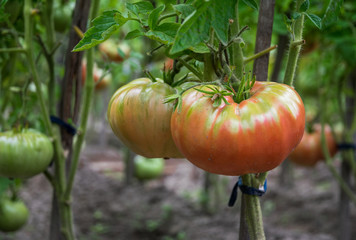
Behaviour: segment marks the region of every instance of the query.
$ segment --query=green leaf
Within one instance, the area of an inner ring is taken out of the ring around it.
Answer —
[[[168,96],[164,98],[164,103],[166,103],[174,101],[182,96],[178,94],[171,94],[173,95],[168,95]]]
[[[291,13],[291,17],[293,20],[297,20],[301,15],[301,13],[297,12],[293,12]]]
[[[149,15],[148,20],[148,24],[151,30],[154,30],[156,27],[158,23],[158,21],[160,14],[164,11],[165,7],[165,5],[161,5],[161,6],[153,10]]]
[[[149,1],[139,1],[141,2],[131,3],[126,2],[126,8],[132,13],[138,17],[141,15],[139,14],[147,14],[153,10],[154,8],[151,2]]]
[[[258,6],[256,2],[253,0],[242,0],[242,2],[243,2],[247,5],[253,9],[257,11],[258,10]]]
[[[108,39],[111,35],[117,31],[122,25],[126,23],[129,19],[124,17],[121,13],[115,10],[110,11],[106,11],[100,16],[94,19],[92,23],[94,25],[84,34],[84,38],[74,47],[73,52],[77,52],[92,48],[93,47]]]
[[[304,13],[312,22],[314,25],[320,29],[322,28],[322,22],[321,18],[316,15],[308,13]]]
[[[301,5],[299,10],[301,11],[299,12],[306,12],[309,8],[310,4],[309,0],[305,0]]]
[[[176,5],[173,5],[173,9],[174,7],[175,12],[177,12],[177,14],[181,14],[182,18],[186,18],[195,10],[194,6],[193,6],[190,4],[180,4]]]
[[[202,42],[201,43],[195,46],[189,47],[189,51],[190,50],[196,53],[209,53],[210,51],[208,47]]]
[[[214,100],[213,107],[219,107],[221,105],[222,101],[221,97],[218,97]]]
[[[159,41],[160,43],[167,44],[172,44],[177,33],[178,29],[180,25],[176,23],[170,22],[172,23],[163,23],[157,27],[153,31],[151,30],[144,34],[148,37],[151,39]]]
[[[327,27],[336,22],[337,22],[341,9],[343,2],[343,0],[330,0],[329,4],[324,15],[322,20],[322,24],[323,28]]]
[[[200,5],[192,14],[188,16],[180,27],[175,38],[175,40],[171,49],[170,54],[174,54],[184,50],[190,47],[194,47],[203,42],[209,40],[209,31],[211,26],[209,17],[208,8],[211,4],[211,1],[207,2],[203,1],[199,1]]]
[[[228,41],[229,20],[231,19],[235,19],[236,18],[235,13],[235,5],[237,4],[237,0],[218,0],[220,1],[215,0],[211,5],[211,7],[209,7],[210,11],[210,18],[211,24],[215,31],[219,39],[222,43],[226,45]]]
[[[127,34],[125,38],[127,40],[133,39],[144,35],[144,33],[137,29],[136,29],[132,31]]]

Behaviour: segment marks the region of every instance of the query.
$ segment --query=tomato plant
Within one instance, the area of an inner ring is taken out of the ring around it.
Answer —
[[[311,132],[305,131],[303,137],[301,141],[297,146],[291,153],[288,158],[293,162],[299,165],[306,166],[313,166],[319,161],[324,159],[324,155],[322,150],[321,135],[321,126],[316,124]],[[337,146],[329,126],[325,126],[325,136],[329,152],[331,156],[335,155],[337,151]]]
[[[162,102],[166,96],[175,92],[173,88],[158,79],[154,82],[147,78],[141,78],[133,81],[118,89],[112,97],[109,104],[107,113],[108,119],[112,129],[119,139],[134,152],[145,157],[151,158],[160,157],[181,157],[182,155],[176,147],[171,136],[170,123],[171,117],[173,110],[173,104],[166,104]]]
[[[136,178],[140,180],[147,180],[154,179],[158,177],[163,173],[164,165],[164,159],[160,158],[146,158],[142,156],[138,155],[134,158],[135,173],[134,171],[134,173]]]
[[[29,212],[26,206],[22,201],[18,200],[13,201],[9,199],[4,199],[0,201],[0,231],[7,232],[11,232],[19,230],[19,229],[25,225],[27,221],[29,216]]]
[[[110,60],[116,62],[121,62],[125,60],[130,54],[131,49],[130,48],[126,43],[117,44],[114,40],[110,39],[107,40],[99,45],[99,50]]]
[[[110,84],[112,80],[112,78],[111,74],[105,74],[103,70],[95,65],[94,66],[93,73],[93,77],[95,84],[95,90],[99,90],[107,88]],[[82,75],[82,84],[83,86],[86,80],[86,76],[87,66],[85,62],[83,62],[81,67]]]
[[[304,105],[297,92],[287,85],[269,82],[256,82],[251,90],[251,97],[239,103],[234,102],[232,96],[224,96],[228,104],[223,102],[218,106],[213,106],[211,99],[207,98],[206,94],[192,88],[183,94],[181,111],[177,110],[172,115],[171,127],[173,139],[179,149],[187,159],[197,166],[209,172],[226,175],[241,175],[249,173],[262,173],[277,167],[288,155],[301,139],[304,131],[305,117]],[[209,90],[209,87],[202,87],[201,90]]]
[[[14,130],[0,133],[0,176],[16,178],[28,178],[37,175],[45,170],[51,162],[53,154],[53,148],[51,140],[46,135],[31,129],[24,129],[20,131]]]

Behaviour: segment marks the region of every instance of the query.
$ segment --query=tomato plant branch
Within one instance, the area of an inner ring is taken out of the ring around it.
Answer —
[[[204,80],[203,73],[202,75],[199,71],[189,64],[184,60],[181,58],[176,59],[182,64],[196,76],[200,79],[198,80],[204,81]]]
[[[53,0],[47,0],[45,3],[44,19],[47,37],[47,44],[46,44],[48,49],[51,49],[51,53],[46,55],[48,56],[46,58],[49,71],[48,97],[49,99],[48,103],[49,105],[49,112],[52,114],[56,113],[55,112],[55,104],[54,100],[55,94],[54,95],[55,87],[55,80],[54,59],[54,53],[53,49],[55,48],[55,33],[54,28],[53,7]]]
[[[293,44],[293,42],[298,42],[302,40],[302,36],[304,23],[304,14],[301,14],[297,20],[295,20],[293,31],[293,34],[294,38],[291,38],[291,43],[289,47],[287,63],[287,66],[285,72],[284,83],[291,86],[293,85],[294,78],[298,60],[301,47],[301,45],[299,44]],[[296,11],[298,11],[301,5],[304,1],[305,0],[297,0],[296,3]]]
[[[14,52],[18,52],[25,53],[26,51],[26,49],[22,48],[14,47],[16,48],[0,48],[0,53],[4,53],[9,52],[7,53]]]
[[[258,58],[267,54],[278,47],[279,46],[275,45],[273,46],[272,46],[255,54],[249,57],[245,58],[244,59],[244,64],[248,63],[249,62]]]
[[[238,79],[242,79],[244,70],[244,59],[241,45],[239,44],[233,44],[230,49],[231,56],[231,64],[235,67],[234,70],[235,75]],[[240,1],[236,1],[235,9],[236,17],[231,25],[230,24],[231,30],[231,36],[236,36],[241,32],[240,30],[238,16],[238,2]]]
[[[34,83],[36,87],[37,96],[39,101],[42,117],[45,124],[45,127],[49,136],[54,140],[54,144],[55,154],[54,159],[56,167],[56,174],[59,179],[59,188],[64,190],[65,181],[64,170],[62,175],[60,169],[64,169],[63,157],[61,144],[58,137],[54,133],[51,124],[48,110],[46,107],[43,95],[41,89],[41,85],[36,68],[34,59],[32,39],[33,38],[32,25],[32,19],[31,12],[32,0],[25,0],[24,11],[25,32],[25,36],[24,49],[26,50],[26,54],[31,73],[32,73]]]
[[[321,140],[323,153],[325,157],[325,161],[327,166],[338,183],[343,191],[345,192],[352,202],[356,205],[356,194],[354,194],[352,190],[345,181],[340,175],[335,168],[332,163],[332,158],[329,151],[327,143],[324,128],[325,130],[325,115],[322,110],[321,113]],[[322,96],[320,101],[321,103],[321,108],[325,110],[325,108],[324,104],[326,100],[326,96]],[[351,158],[352,156],[354,154],[351,154]]]
[[[73,187],[75,175],[79,164],[79,158],[82,145],[83,144],[86,131],[89,114],[91,108],[94,91],[93,69],[94,63],[93,64],[94,58],[94,49],[92,48],[87,51],[87,78],[85,82],[84,89],[83,103],[84,103],[80,118],[80,122],[77,140],[75,143],[73,151],[73,162],[69,172],[68,183],[64,195],[64,199],[70,201],[71,192]],[[94,0],[91,7],[90,18],[88,19],[94,19],[98,14],[100,0]]]

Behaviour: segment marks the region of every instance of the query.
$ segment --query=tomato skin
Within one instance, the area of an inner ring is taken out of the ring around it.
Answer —
[[[291,153],[289,156],[290,160],[298,165],[304,166],[311,167],[315,166],[318,161],[325,159],[322,149],[321,136],[321,125],[314,125],[314,131],[310,133],[305,132],[301,141],[297,146]],[[331,130],[329,126],[325,126],[325,136],[330,155],[333,157],[337,151],[337,146],[332,134]]]
[[[147,180],[154,179],[158,177],[163,173],[164,167],[164,159],[160,158],[146,158],[142,156],[138,155],[134,158],[135,173],[135,177],[140,180]]]
[[[214,109],[212,100],[196,90],[191,89],[184,93],[182,99],[182,108],[180,112],[176,111],[172,114],[171,126],[173,139],[179,149],[189,161],[200,168],[212,173],[236,176],[251,173],[260,173],[268,171],[278,166],[289,154],[302,138],[305,124],[305,112],[303,103],[296,91],[287,85],[270,82],[256,82],[251,91],[251,97],[237,105],[230,96],[225,97],[230,105],[223,103]],[[210,91],[206,86],[200,88]]]
[[[173,109],[173,104],[164,104],[164,99],[167,95],[174,94],[175,90],[161,80],[154,82],[147,78],[140,78],[129,83],[118,89],[111,99],[108,108],[107,116],[112,129],[118,138],[133,151],[139,155],[149,158],[182,157],[182,155],[176,147],[172,139],[170,127],[170,122]]]
[[[49,138],[45,135],[32,129],[24,129],[20,132],[10,131],[0,133],[0,176],[16,178],[28,178],[36,175],[42,172],[47,168],[51,161],[53,156],[53,145]]]
[[[130,54],[131,49],[130,48],[127,44],[123,43],[121,44],[117,44],[111,39],[109,39],[99,45],[99,50],[111,61],[119,63],[124,61]],[[119,51],[119,49],[122,53],[120,55]]]
[[[95,90],[99,91],[100,90],[106,89],[110,84],[112,80],[112,78],[111,74],[108,74],[104,76],[101,80],[99,79],[101,78],[104,73],[104,71],[100,68],[98,68],[95,64],[94,66],[93,73],[93,77],[95,84]],[[83,62],[81,67],[82,73],[82,86],[84,86],[86,79],[86,72],[87,66],[85,62]],[[98,82],[99,80],[101,81],[99,82]]]
[[[7,232],[11,232],[19,230],[19,229],[25,225],[27,221],[29,216],[29,212],[25,204],[21,201],[12,201],[8,199],[5,199],[0,202],[0,231]]]

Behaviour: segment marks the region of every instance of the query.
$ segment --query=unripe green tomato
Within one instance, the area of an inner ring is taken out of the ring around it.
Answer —
[[[72,20],[72,15],[73,7],[69,5],[71,4],[66,4],[64,5],[59,5],[55,6],[54,13],[54,26],[56,31],[62,33],[66,32],[70,27]]]
[[[23,202],[18,200],[16,201],[12,201],[8,199],[4,199],[0,204],[0,231],[7,232],[11,232],[19,230],[19,229],[25,225],[27,221],[29,216],[29,212],[26,206]]]
[[[139,179],[140,180],[147,180],[154,179],[158,177],[163,173],[164,165],[164,159],[162,158],[146,158],[142,156],[138,155],[134,158],[135,173],[135,177]]]
[[[42,172],[47,168],[51,161],[53,156],[53,146],[51,140],[45,135],[33,129],[23,129],[20,131],[9,131],[0,133],[0,176],[15,178],[28,178],[36,175]]]

